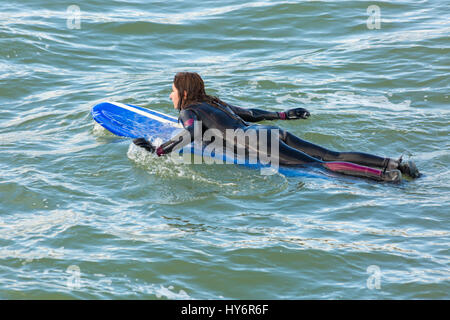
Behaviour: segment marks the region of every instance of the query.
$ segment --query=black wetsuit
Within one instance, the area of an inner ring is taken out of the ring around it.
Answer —
[[[269,135],[273,129],[277,129],[279,133],[279,165],[291,166],[315,163],[320,163],[334,161],[343,161],[370,167],[385,169],[389,159],[369,154],[357,152],[338,152],[329,150],[301,139],[290,133],[275,126],[271,126],[251,124],[247,122],[255,122],[265,120],[285,119],[284,113],[266,111],[258,109],[246,109],[237,107],[230,105],[223,105],[217,106],[206,103],[200,103],[181,110],[179,120],[183,126],[190,134],[193,140],[194,136],[194,123],[201,120],[202,128],[202,133],[209,129],[213,128],[219,130],[225,136],[226,129],[241,129],[245,132],[251,129],[259,131],[264,128]],[[177,136],[172,139],[162,144],[157,150],[158,155],[169,153],[176,147],[179,148],[188,141],[181,139]],[[266,140],[270,143],[270,137]],[[245,145],[248,148],[252,146]]]
[[[257,163],[263,166],[269,164],[273,168],[279,165],[286,166],[316,165],[337,173],[367,178],[379,181],[396,182],[401,182],[401,172],[404,171],[412,177],[420,175],[414,164],[409,161],[402,167],[401,161],[358,152],[337,152],[326,149],[303,140],[275,126],[249,124],[250,121],[281,119],[295,119],[308,117],[310,112],[301,108],[291,109],[285,112],[270,112],[257,109],[244,109],[228,105],[212,105],[204,102],[184,108],[180,113],[179,120],[185,129],[173,138],[156,148],[144,138],[133,139],[134,143],[150,152],[155,152],[159,156],[179,149],[192,142],[206,144],[203,155],[211,156],[213,152],[221,151],[227,161],[230,153],[238,163],[242,163],[242,153],[237,151],[244,151],[244,161],[250,160],[248,164]],[[253,157],[256,153],[257,159]],[[214,158],[219,154],[215,153]],[[228,135],[231,130],[232,134]]]

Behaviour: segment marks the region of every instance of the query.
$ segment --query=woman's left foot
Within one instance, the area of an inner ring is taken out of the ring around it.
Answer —
[[[398,169],[404,174],[409,176],[414,179],[420,177],[421,174],[419,172],[415,164],[412,160],[407,160],[409,161],[404,162],[400,159],[398,166]]]

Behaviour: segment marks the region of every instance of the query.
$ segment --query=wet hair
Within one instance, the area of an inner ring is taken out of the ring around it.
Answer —
[[[178,72],[175,76],[173,81],[174,85],[178,91],[179,99],[177,109],[179,110],[184,109],[189,106],[195,104],[205,102],[217,106],[226,104],[217,97],[208,95],[206,94],[203,80],[199,74],[191,72]],[[184,100],[184,90],[187,94]]]

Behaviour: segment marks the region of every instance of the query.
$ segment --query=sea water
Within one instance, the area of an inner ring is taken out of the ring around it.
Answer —
[[[449,249],[450,230],[449,57],[450,16],[447,1],[237,1],[60,1],[56,3],[36,0],[2,1],[0,17],[0,298],[12,299],[448,299],[450,290]],[[358,179],[288,177],[278,173],[263,175],[258,171],[234,165],[188,165],[152,155],[94,125],[90,112],[93,105],[105,100],[134,104],[177,116],[169,97],[174,74],[179,71],[198,72],[204,79],[207,92],[240,107],[280,111],[301,106],[312,112],[308,120],[262,122],[279,126],[306,140],[334,150],[366,152],[396,158],[413,159],[424,176],[395,185]]]

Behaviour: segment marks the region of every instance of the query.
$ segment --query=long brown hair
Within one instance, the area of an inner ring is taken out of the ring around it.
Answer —
[[[204,102],[218,106],[219,105],[228,105],[217,97],[208,95],[206,94],[203,80],[199,74],[192,72],[178,72],[174,77],[174,85],[178,91],[179,97],[179,102],[177,108],[179,110],[183,109],[193,104]],[[187,94],[184,100],[184,94],[185,90]]]

